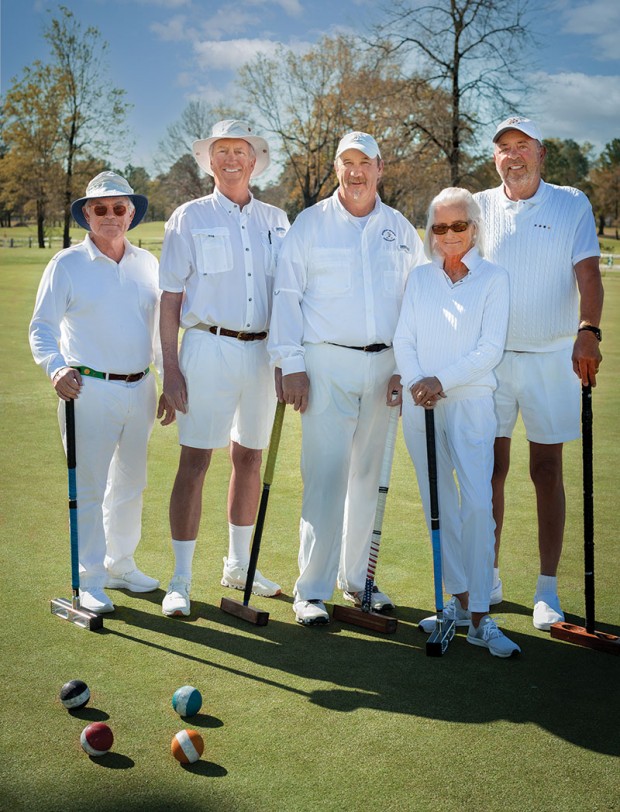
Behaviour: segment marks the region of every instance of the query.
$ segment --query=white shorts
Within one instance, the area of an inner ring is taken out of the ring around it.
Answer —
[[[227,447],[232,440],[247,448],[262,449],[268,445],[276,406],[275,387],[265,341],[244,342],[234,338],[214,335],[208,332],[191,328],[185,331],[180,352],[180,367],[186,381],[188,392],[188,414],[176,413],[180,444],[189,447],[207,449]]]
[[[497,437],[511,437],[520,409],[528,441],[543,444],[565,443],[580,437],[580,383],[572,368],[572,347],[557,351],[544,353],[506,351],[495,371],[498,386],[494,393],[495,410],[497,418]]]

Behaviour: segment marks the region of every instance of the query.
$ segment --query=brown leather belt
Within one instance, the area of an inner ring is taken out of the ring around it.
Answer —
[[[266,331],[254,333],[230,330],[229,329],[200,323],[192,326],[198,329],[209,332],[216,335],[222,335],[226,337],[231,337],[241,341],[255,341],[264,340],[268,334]]]
[[[105,380],[122,381],[130,383],[139,381],[149,373],[149,368],[141,372],[126,375],[124,374],[100,372],[89,367],[81,366],[72,367],[78,370],[82,375]]]
[[[387,349],[392,346],[380,343],[363,346],[353,346],[337,344],[333,342],[325,342],[331,345],[366,352],[375,353],[380,352]]]

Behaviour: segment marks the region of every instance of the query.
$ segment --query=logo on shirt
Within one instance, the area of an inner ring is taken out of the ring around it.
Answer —
[[[384,229],[382,232],[382,236],[384,240],[390,242],[395,241],[396,237],[396,235],[394,231],[390,229]]]
[[[552,225],[535,223],[534,226],[534,227],[539,228],[551,230],[551,226]]]
[[[284,234],[286,233],[286,229],[284,227],[278,226],[274,229],[277,234]]]
[[[399,247],[400,250],[406,252],[406,253],[410,253],[410,249],[408,245],[404,244],[400,244]]]

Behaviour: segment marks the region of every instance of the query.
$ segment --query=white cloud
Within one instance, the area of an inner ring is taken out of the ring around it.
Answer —
[[[153,6],[173,9],[191,5],[192,0],[134,0],[141,5],[148,5]]]
[[[571,138],[580,143],[587,141],[594,144],[597,149],[602,149],[604,145],[619,135],[620,125],[618,114],[620,107],[620,76],[594,76],[581,73],[561,73],[553,75],[540,72],[531,76],[532,87],[537,88],[535,100],[537,111],[532,110],[532,115],[539,123],[546,137]]]
[[[216,13],[210,18],[203,22],[201,26],[210,39],[219,39],[223,36],[242,33],[250,26],[255,26],[259,21],[257,16],[246,12],[239,8],[232,8],[225,6],[218,9]]]
[[[272,3],[277,6],[281,7],[284,12],[291,16],[300,16],[303,12],[303,8],[300,0],[246,0],[247,5],[260,6]]]
[[[593,2],[583,3],[573,8],[569,8],[564,11],[564,23],[562,29],[565,33],[581,35],[592,35],[595,39],[595,45],[599,50],[598,57],[606,59],[620,59],[620,51],[618,44],[618,32],[620,28],[620,3],[616,0],[593,0]],[[595,51],[594,56],[598,56]]]
[[[160,40],[171,42],[180,42],[190,38],[190,32],[187,27],[186,17],[182,16],[178,16],[169,19],[166,23],[161,23],[155,22],[151,24],[150,29]]]
[[[279,43],[270,40],[252,39],[233,39],[229,40],[209,41],[194,43],[194,51],[197,57],[198,67],[203,70],[209,69],[222,70],[236,70],[259,53],[264,53],[269,56],[275,54]]]

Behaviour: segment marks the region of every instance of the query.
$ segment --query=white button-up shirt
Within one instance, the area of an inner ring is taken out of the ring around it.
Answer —
[[[278,261],[269,346],[272,361],[281,366],[284,375],[305,370],[303,344],[326,342],[356,347],[379,343],[391,346],[407,278],[412,268],[424,261],[422,242],[414,228],[402,214],[384,204],[377,195],[375,208],[367,218],[354,217],[343,207],[337,189],[331,197],[300,213],[284,240]]]
[[[66,366],[88,366],[97,371],[129,375],[143,371],[154,361],[161,373],[161,352],[159,338],[159,297],[157,260],[152,254],[125,241],[125,252],[119,263],[100,252],[87,233],[83,242],[59,252],[49,262],[41,278],[30,328],[30,344],[35,361],[52,377],[56,370]]]
[[[181,327],[188,328],[200,323],[249,332],[260,332],[268,329],[270,316],[275,264],[279,246],[289,226],[287,216],[282,210],[251,197],[250,202],[241,208],[227,198],[216,188],[213,194],[187,203],[177,208],[167,223],[160,264],[160,286],[162,290],[175,293],[184,292],[181,316]]]

